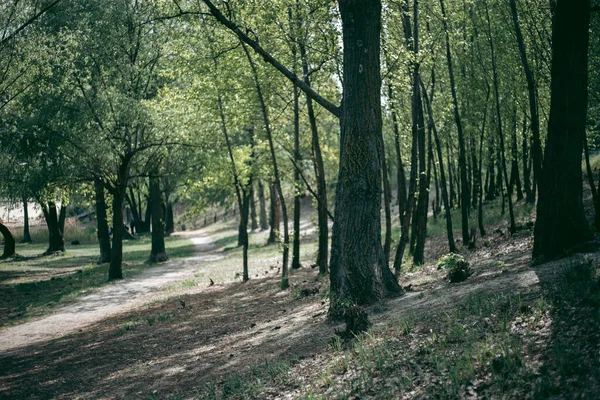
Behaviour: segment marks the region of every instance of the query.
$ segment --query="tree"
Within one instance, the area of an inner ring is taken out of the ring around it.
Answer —
[[[380,61],[381,3],[377,1],[361,1],[339,0],[339,8],[342,21],[344,52],[343,75],[343,107],[336,106],[318,94],[279,62],[219,11],[210,0],[203,0],[214,17],[301,89],[329,111],[340,118],[340,162],[330,262],[331,289],[330,316],[339,317],[346,301],[358,304],[371,303],[389,295],[399,295],[403,292],[386,263],[381,240],[381,173],[378,146],[382,130],[381,105],[380,101],[381,78]]]
[[[535,261],[539,262],[563,255],[566,250],[584,242],[590,238],[590,230],[584,214],[582,195],[582,176],[581,167],[583,144],[585,137],[588,89],[588,57],[590,10],[590,2],[586,0],[571,2],[564,0],[557,0],[552,32],[551,108],[542,174],[539,183],[539,195],[534,236],[533,256]]]

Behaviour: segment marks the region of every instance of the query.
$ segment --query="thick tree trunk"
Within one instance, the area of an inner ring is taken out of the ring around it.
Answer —
[[[542,151],[540,139],[540,132],[538,110],[535,79],[532,71],[528,63],[526,47],[521,30],[516,4],[516,0],[509,0],[510,4],[514,28],[515,28],[516,37],[519,48],[520,57],[527,83],[529,100],[529,109],[531,121],[532,141],[531,155],[533,164],[534,182],[538,180],[542,172]],[[535,204],[535,186],[526,200]]]
[[[47,203],[40,203],[47,226],[49,238],[49,244],[45,254],[65,251],[63,232],[61,229],[61,223],[56,204],[52,201]],[[66,206],[62,206],[61,208],[66,211]],[[63,221],[63,228],[64,230],[64,218]],[[64,213],[61,209],[61,213]]]
[[[447,19],[443,0],[439,0],[442,12],[442,22],[445,35],[446,47],[446,54],[448,69],[450,80],[450,87],[452,96],[454,117],[457,129],[459,149],[459,163],[461,202],[460,201],[461,211],[461,222],[463,246],[469,242],[469,227],[468,223],[469,209],[469,191],[467,177],[466,156],[465,141],[458,103],[450,45],[449,32],[447,24]]]
[[[563,255],[566,250],[588,240],[591,235],[584,212],[582,196],[581,155],[585,138],[588,86],[588,61],[590,2],[586,0],[574,2],[566,0],[558,0],[552,31],[551,106],[544,160],[543,172],[539,181],[539,196],[534,236],[533,261],[543,261]]]
[[[11,232],[5,225],[0,222],[0,232],[4,239],[4,248],[2,256],[0,258],[3,259],[11,257],[16,254],[16,245],[15,240]]]
[[[108,188],[113,197],[112,207],[113,211],[112,231],[113,237],[111,255],[111,259],[109,268],[108,279],[110,281],[119,279],[123,279],[122,268],[124,227],[123,218],[123,203],[129,179],[129,174],[131,155],[123,159],[117,171],[117,176],[116,185]]]
[[[99,264],[110,262],[111,256],[111,249],[110,238],[107,215],[104,187],[102,181],[97,177],[94,182],[97,225],[97,237],[99,242],[100,252],[98,263]]]
[[[150,195],[152,207],[152,214],[151,218],[152,224],[152,230],[151,251],[149,257],[149,261],[154,263],[163,262],[168,260],[165,249],[165,245],[164,238],[165,228],[162,204],[159,173],[158,169],[154,169],[151,173],[150,180]]]
[[[259,224],[261,230],[265,230],[269,228],[269,222],[267,218],[266,205],[265,195],[264,190],[264,186],[261,179],[258,182],[258,190],[259,212]]]
[[[339,317],[345,303],[350,302],[360,305],[374,302],[386,296],[402,294],[402,290],[386,263],[381,241],[381,176],[378,143],[381,139],[382,127],[380,96],[381,82],[380,59],[381,3],[376,1],[339,0],[339,8],[342,21],[344,54],[343,73],[344,84],[340,144],[340,164],[333,231],[331,263],[330,317]]]
[[[22,198],[24,217],[23,224],[23,237],[21,241],[21,243],[31,243],[32,241],[30,233],[29,221],[28,206],[28,201],[26,197]]]

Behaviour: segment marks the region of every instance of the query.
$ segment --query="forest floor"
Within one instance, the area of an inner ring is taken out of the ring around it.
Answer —
[[[431,222],[425,267],[408,267],[400,279],[406,295],[368,308],[372,330],[348,342],[336,335],[345,326],[327,323],[328,281],[310,267],[315,254],[315,239],[308,219],[303,223],[302,269],[290,273],[291,289],[280,291],[279,246],[264,246],[266,232],[251,235],[250,282],[240,282],[241,252],[236,246],[236,221],[214,224],[190,235],[202,244],[191,257],[156,266],[115,285],[99,288],[36,320],[19,320],[0,331],[0,398],[64,399],[95,398],[123,399],[254,398],[301,399],[492,398],[597,398],[600,393],[600,284],[597,267],[600,253],[590,250],[551,263],[531,266],[531,209],[521,203],[516,206],[520,229],[514,236],[507,233],[505,220],[496,219],[500,206],[496,202],[486,209],[488,235],[478,240],[476,250],[462,250],[474,273],[463,283],[448,283],[445,272],[435,267],[445,248],[445,235],[439,233],[440,220]],[[52,319],[70,313],[64,321]],[[94,315],[93,307],[103,311]]]

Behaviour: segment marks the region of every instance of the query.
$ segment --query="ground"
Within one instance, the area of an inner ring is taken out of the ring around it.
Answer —
[[[600,291],[596,267],[599,254],[591,251],[539,266],[531,266],[531,208],[519,204],[520,230],[515,236],[508,236],[505,222],[489,208],[489,235],[478,240],[476,251],[463,251],[474,273],[462,283],[448,283],[445,271],[436,269],[436,260],[444,251],[445,236],[436,234],[438,221],[431,224],[427,266],[409,269],[399,277],[407,295],[367,308],[374,327],[367,333],[347,342],[337,335],[345,326],[326,322],[328,281],[310,267],[315,254],[315,238],[308,219],[303,226],[302,268],[290,274],[291,289],[280,291],[279,247],[263,245],[266,233],[251,234],[250,282],[240,282],[241,250],[235,247],[235,221],[219,223],[171,240],[195,242],[194,253],[158,266],[145,266],[121,282],[93,289],[31,315],[13,315],[0,330],[0,398],[65,399],[90,398],[132,399],[245,398],[334,398],[375,399],[398,398],[596,398],[600,392],[597,381],[600,374]],[[0,291],[13,290],[21,278],[3,273]],[[67,274],[50,267],[37,284],[50,280],[48,273],[60,273],[63,280],[81,273],[76,270]]]

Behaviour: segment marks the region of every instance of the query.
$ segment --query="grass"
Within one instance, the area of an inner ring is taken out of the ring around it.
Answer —
[[[432,310],[415,317],[413,313],[390,320],[384,325],[358,336],[352,342],[345,342],[336,335],[331,338],[329,351],[294,369],[294,365],[274,368],[269,362],[246,375],[233,375],[220,382],[210,382],[200,399],[260,399],[273,392],[299,399],[336,399],[359,398],[395,399],[400,396],[451,399],[476,396],[483,398],[527,398],[540,399],[555,396],[559,398],[594,398],[599,390],[597,378],[600,374],[600,360],[597,356],[597,347],[600,342],[600,281],[597,268],[593,263],[585,262],[567,266],[558,281],[541,283],[541,287],[531,291],[472,295],[442,310]]]
[[[97,265],[98,251],[97,244],[86,244],[75,246],[67,245],[67,252],[57,255],[39,256],[44,252],[46,245],[37,243],[16,246],[21,257],[0,262],[0,301],[2,312],[0,316],[0,326],[20,322],[25,319],[46,314],[50,310],[60,305],[68,303],[89,290],[107,284],[108,264]],[[150,252],[151,240],[150,236],[144,236],[137,240],[124,242],[123,273],[125,280],[151,267],[146,261]],[[189,240],[176,237],[168,237],[165,242],[169,258],[187,257],[194,253],[195,246]]]

